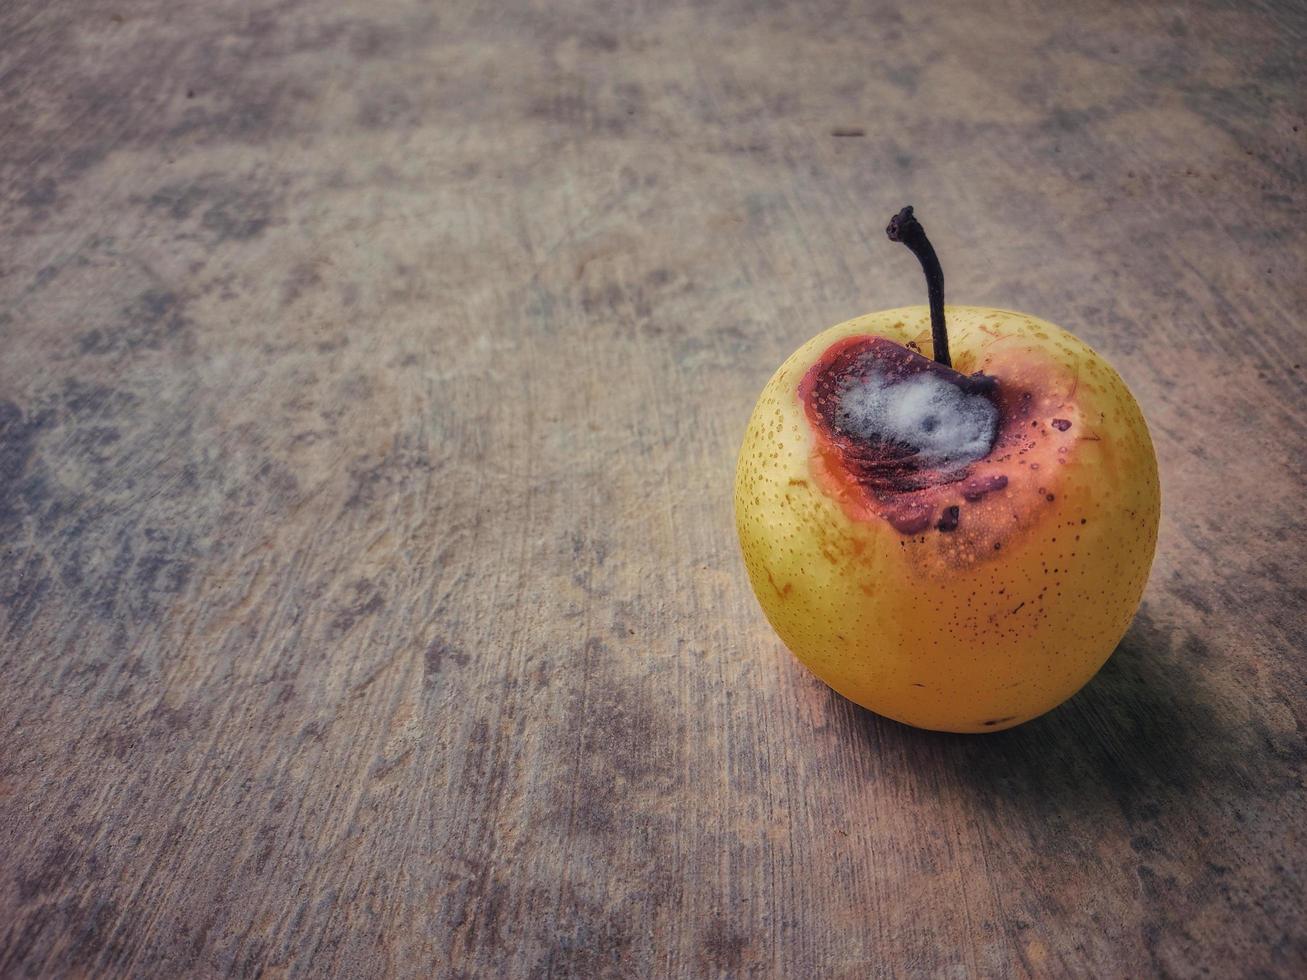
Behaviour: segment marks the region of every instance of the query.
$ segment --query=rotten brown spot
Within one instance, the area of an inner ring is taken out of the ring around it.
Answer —
[[[969,377],[882,337],[850,337],[833,345],[805,375],[798,391],[811,423],[820,432],[848,475],[871,495],[884,499],[964,479],[966,471],[946,471],[922,465],[914,448],[891,439],[869,438],[849,431],[840,418],[841,397],[849,384],[878,373],[890,385],[924,374],[932,374],[969,394],[993,395],[992,379]]]
[[[861,491],[867,507],[905,536],[916,536],[933,525],[944,531],[956,529],[960,514],[959,507],[945,508],[938,524],[935,519],[940,510],[939,488],[968,478],[968,467],[940,468],[920,462],[916,448],[891,439],[871,437],[848,430],[840,412],[841,398],[850,383],[875,373],[891,384],[929,372],[969,394],[997,400],[998,382],[984,375],[966,376],[915,351],[880,337],[849,337],[830,348],[822,359],[806,373],[798,389],[809,420],[818,434],[819,452],[828,476],[845,485],[852,484]],[[967,484],[972,495],[990,493],[1006,485],[1007,477],[992,475]]]
[[[965,500],[969,502],[975,502],[981,499],[987,494],[1004,489],[1008,484],[1008,476],[994,473],[969,477],[963,484],[962,493]]]
[[[1002,549],[992,538],[997,506],[1011,498],[1015,521],[1049,490],[1012,484],[1016,466],[1035,472],[1045,460],[1052,460],[1058,447],[1047,440],[1050,411],[1027,385],[1039,381],[1039,373],[1023,369],[1015,375],[1025,382],[1011,381],[980,373],[966,375],[930,359],[913,349],[880,336],[856,335],[836,341],[806,370],[795,391],[815,439],[811,455],[811,477],[824,493],[837,500],[849,519],[859,522],[885,521],[906,540],[928,540],[921,535],[933,528],[971,539],[988,553]],[[845,396],[850,388],[872,379],[889,386],[929,373],[969,395],[987,398],[997,409],[997,423],[987,454],[962,465],[939,466],[913,445],[860,428],[845,410]],[[961,520],[963,510],[975,504],[977,519]]]
[[[886,518],[893,527],[904,535],[915,535],[929,527],[933,517],[933,508],[926,504],[914,501],[907,501],[887,511]]]

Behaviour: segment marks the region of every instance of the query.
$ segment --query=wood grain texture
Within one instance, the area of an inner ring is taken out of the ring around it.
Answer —
[[[1307,969],[1304,518],[1307,205],[1307,8],[1291,3],[717,3],[117,2],[17,1],[0,8],[0,976],[1302,976]],[[1143,404],[1161,457],[1165,503],[1160,549],[1143,609],[1113,660],[1079,697],[1037,722],[987,739],[924,734],[878,719],[831,694],[790,659],[766,625],[745,582],[729,511],[735,452],[755,395],[784,356],[818,330],[860,312],[922,300],[912,258],[883,240],[885,218],[907,201],[918,206],[945,261],[952,300],[1031,311],[1077,332],[1114,362]]]

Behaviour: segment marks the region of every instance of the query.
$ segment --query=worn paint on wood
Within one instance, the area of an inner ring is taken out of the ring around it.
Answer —
[[[1306,970],[1304,748],[1304,331],[1307,174],[1302,5],[933,3],[530,4],[18,2],[0,12],[0,975],[267,976],[558,975],[1302,975]],[[862,311],[922,300],[914,261],[882,236],[886,217],[910,201],[930,225],[956,301],[1028,310],[1077,331],[1119,367],[1149,416],[1164,472],[1165,513],[1159,554],[1143,609],[1114,659],[1078,698],[1032,725],[986,739],[924,734],[881,721],[830,694],[781,650],[748,592],[729,513],[734,454],[755,395],[782,357],[817,330]]]

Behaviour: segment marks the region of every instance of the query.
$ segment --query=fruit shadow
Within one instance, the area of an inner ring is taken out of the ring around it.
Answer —
[[[1211,792],[1213,780],[1231,780],[1241,770],[1242,740],[1223,730],[1199,677],[1202,662],[1212,656],[1200,639],[1161,628],[1144,607],[1111,658],[1093,680],[1066,704],[1028,723],[990,735],[963,735],[922,731],[885,719],[842,699],[852,736],[867,740],[869,750],[883,754],[886,748],[964,787],[969,794],[991,805],[1017,806],[1044,813],[1095,812],[1090,803],[1113,802],[1129,815],[1152,818],[1165,800],[1192,799],[1197,791]]]

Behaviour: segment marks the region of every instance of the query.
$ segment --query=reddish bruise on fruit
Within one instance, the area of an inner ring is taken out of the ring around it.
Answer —
[[[1066,454],[1074,440],[1061,436],[1072,427],[1068,419],[1039,417],[1043,399],[1020,383],[1006,378],[1000,366],[994,376],[979,372],[967,375],[886,338],[866,335],[845,337],[831,345],[803,376],[796,391],[814,435],[812,470],[818,484],[855,521],[884,521],[907,538],[930,532],[960,536],[959,540],[992,552],[1012,529],[1001,521],[1000,509],[1028,513],[1032,507],[1053,502],[1053,474],[1035,484],[1030,478]],[[842,393],[872,372],[889,386],[926,374],[957,388],[965,396],[986,398],[997,408],[997,423],[988,452],[973,460],[946,466],[923,464],[921,454],[903,442],[852,432],[839,416]],[[1042,370],[1020,372],[1026,386],[1039,382]]]

